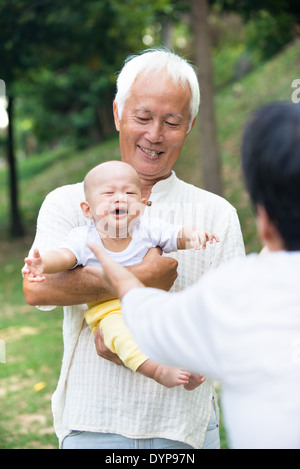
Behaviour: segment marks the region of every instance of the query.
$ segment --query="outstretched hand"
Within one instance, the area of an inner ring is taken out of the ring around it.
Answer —
[[[127,292],[133,288],[140,288],[144,286],[134,275],[125,268],[121,266],[110,258],[100,247],[93,243],[92,243],[87,246],[92,250],[102,266],[101,278],[103,282],[103,286],[113,295],[121,299]],[[98,271],[99,276],[99,268]]]
[[[34,249],[33,257],[28,257],[24,259],[25,263],[25,265],[21,271],[23,275],[27,275],[28,280],[31,282],[42,282],[47,278],[41,274],[43,274],[43,262],[38,249]]]
[[[202,249],[206,249],[206,245],[208,241],[211,245],[212,244],[214,240],[219,243],[219,237],[212,232],[208,230],[200,229],[194,229],[191,234],[190,242],[192,247],[193,248],[197,250]]]

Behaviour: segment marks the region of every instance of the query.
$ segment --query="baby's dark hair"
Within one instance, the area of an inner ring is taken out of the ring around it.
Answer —
[[[263,206],[280,233],[286,250],[291,251],[300,250],[300,104],[279,102],[265,105],[256,112],[253,119],[246,128],[243,139],[242,150],[242,166],[247,186],[252,202],[256,208],[259,205]]]

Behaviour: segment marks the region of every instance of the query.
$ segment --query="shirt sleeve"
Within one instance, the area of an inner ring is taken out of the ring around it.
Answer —
[[[76,258],[76,264],[72,268],[72,269],[80,265],[83,266],[87,264],[87,259],[85,254],[86,248],[86,244],[87,246],[89,240],[87,227],[83,226],[84,227],[73,228],[68,234],[66,238],[59,247],[67,249],[73,253]]]
[[[206,299],[208,285],[200,280],[196,284],[179,293],[170,293],[150,288],[133,289],[122,298],[122,310],[125,320],[141,350],[156,362],[170,366],[179,366],[194,372],[201,373],[212,378],[221,379],[221,372],[219,364],[218,350],[216,346],[213,328],[216,324],[216,317],[212,325],[212,319]]]
[[[167,223],[160,219],[154,217],[150,217],[147,221],[148,236],[152,240],[153,246],[158,246],[166,253],[177,251],[177,238],[182,226],[174,224]]]
[[[78,214],[78,208],[74,206],[71,192],[65,189],[65,187],[61,187],[51,192],[45,199],[40,209],[37,221],[37,225],[36,234],[31,251],[35,248],[39,249],[41,253],[54,249],[58,249],[61,245],[71,230],[78,227],[78,216],[76,219],[76,214]]]
[[[39,250],[42,255],[46,251],[58,249],[71,230],[78,226],[78,220],[76,224],[76,214],[78,214],[78,209],[74,205],[72,197],[72,193],[67,190],[65,186],[53,191],[47,195],[40,209],[37,221],[37,226],[35,238],[29,254],[31,255],[35,247]],[[50,310],[56,307],[55,306],[36,306],[42,310]]]

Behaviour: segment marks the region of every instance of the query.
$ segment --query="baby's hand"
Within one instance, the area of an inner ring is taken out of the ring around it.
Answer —
[[[209,241],[211,245],[215,239],[216,242],[219,242],[219,237],[210,231],[201,229],[194,229],[192,233],[190,241],[192,247],[196,250],[202,249],[206,249],[206,245]]]
[[[28,257],[24,259],[26,265],[24,266],[22,270],[22,274],[27,275],[30,282],[42,282],[47,278],[41,274],[43,274],[43,262],[39,252],[37,248],[34,251],[33,257]]]

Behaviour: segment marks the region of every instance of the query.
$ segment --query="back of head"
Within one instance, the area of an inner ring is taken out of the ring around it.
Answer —
[[[184,59],[166,49],[161,48],[157,49],[151,49],[144,51],[140,54],[129,57],[126,61],[118,77],[117,84],[117,92],[115,98],[116,103],[118,107],[119,118],[121,119],[124,106],[127,99],[129,97],[131,88],[137,77],[141,74],[151,74],[155,80],[155,75],[164,71],[175,84],[180,83],[183,87],[187,82],[191,91],[190,118],[190,127],[199,110],[200,98],[200,93],[198,79],[193,67]]]
[[[248,190],[254,206],[260,205],[264,207],[272,221],[276,226],[283,240],[286,249],[290,251],[300,250],[300,105],[289,103],[280,102],[265,105],[256,112],[253,119],[248,125],[244,134],[242,149],[242,166]]]

